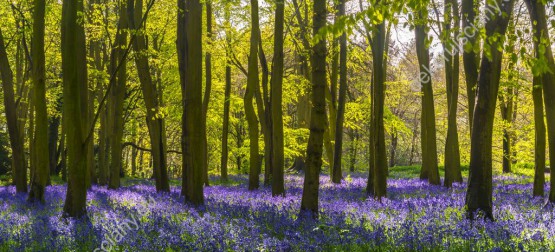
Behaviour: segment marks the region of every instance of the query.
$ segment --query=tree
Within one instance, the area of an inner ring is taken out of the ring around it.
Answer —
[[[529,11],[533,29],[534,45],[536,60],[535,71],[533,71],[534,76],[534,100],[541,99],[541,94],[536,85],[543,88],[544,94],[544,103],[546,115],[548,143],[549,149],[549,159],[551,164],[555,164],[555,100],[552,98],[555,97],[555,62],[553,58],[546,17],[545,6],[542,1],[534,0],[527,0],[525,1]],[[542,139],[542,126],[536,129],[536,148],[536,165],[536,172],[534,186],[534,195],[544,192],[536,187],[543,187],[543,176],[537,173],[543,173],[543,167],[542,160],[544,154],[541,153],[543,144]],[[550,185],[549,202],[555,202],[555,172],[552,170],[550,174]],[[540,106],[534,101],[534,113],[536,118],[541,113]]]
[[[119,6],[119,18],[118,25],[114,47],[112,48],[111,61],[112,74],[116,76],[110,78],[111,84],[109,104],[108,109],[109,113],[108,124],[111,129],[110,134],[110,171],[109,175],[108,188],[112,189],[116,189],[120,187],[120,175],[122,167],[122,144],[124,124],[123,117],[123,113],[127,76],[127,54],[126,49],[127,45],[127,41],[128,17],[126,9],[126,3],[122,0]]]
[[[85,37],[83,23],[79,21],[78,14],[83,12],[83,0],[64,0],[62,10],[62,41],[61,39],[62,51],[63,91],[63,122],[66,133],[67,147],[68,183],[64,208],[64,216],[73,217],[83,217],[86,213],[86,189],[87,165],[86,161],[87,146],[85,142],[87,125],[85,120],[82,117],[82,108],[87,106],[87,98],[82,96],[83,90],[87,88],[87,73]]]
[[[230,59],[231,39],[230,16],[230,5],[227,1],[224,8],[224,12],[226,39],[225,37],[226,45],[226,53],[225,76],[224,106],[222,137],[221,143],[222,143],[221,163],[220,161],[221,173],[221,178],[223,182],[227,181],[228,177],[228,171],[227,167],[229,150],[228,149],[229,120],[230,107],[231,85],[231,72]]]
[[[464,49],[463,56],[463,63],[465,75],[466,86],[468,105],[468,115],[469,127],[472,131],[473,116],[476,96],[476,85],[478,80],[479,60],[479,50],[480,46],[478,42],[479,35],[475,23],[478,22],[476,10],[477,10],[480,1],[470,0],[462,0],[461,3],[462,31],[463,35],[462,44]]]
[[[486,9],[493,9],[495,4],[500,7],[503,14],[494,12],[488,12],[486,18],[486,41],[480,66],[480,70],[479,79],[477,85],[477,97],[472,126],[471,137],[471,151],[469,171],[469,179],[466,197],[466,204],[469,218],[473,219],[477,211],[483,211],[486,218],[493,219],[492,193],[492,136],[494,116],[500,80],[502,58],[503,54],[500,37],[504,36],[507,28],[509,19],[512,13],[514,2],[513,0],[507,1],[497,0],[486,5]],[[489,39],[495,37],[498,39]]]
[[[210,46],[205,55],[206,75],[206,83],[204,93],[204,97],[202,103],[202,110],[203,114],[202,119],[203,128],[206,132],[206,123],[207,119],[208,109],[210,98],[210,94],[212,87],[212,52],[211,54],[212,46],[211,48],[212,40],[212,1],[206,1],[206,15],[207,42]],[[205,131],[203,134],[204,137],[203,142],[204,153],[205,155],[204,159],[205,163],[203,166],[206,168],[203,173],[203,179],[204,185],[209,186],[208,171],[208,146],[206,133]]]
[[[283,123],[283,112],[282,108],[283,94],[283,79],[284,57],[283,45],[284,21],[284,7],[285,1],[276,0],[274,35],[274,55],[273,55],[270,98],[271,102],[272,142],[273,151],[272,154],[272,175],[271,179],[273,196],[285,195],[284,180],[284,156]]]
[[[128,0],[128,5],[129,27],[134,30],[133,41],[133,49],[135,52],[134,56],[142,92],[146,107],[146,120],[151,144],[154,175],[157,191],[170,192],[167,170],[167,148],[165,132],[164,130],[165,126],[164,116],[160,110],[161,105],[159,95],[160,92],[154,83],[150,71],[150,65],[148,60],[148,56],[145,31],[142,27],[146,25],[146,14],[143,19],[142,11],[143,7],[143,0],[132,0]],[[147,5],[147,12],[151,8],[152,4]]]
[[[312,101],[310,125],[310,133],[306,152],[307,158],[301,205],[301,212],[310,212],[316,219],[318,216],[318,205],[319,175],[321,170],[324,135],[326,120],[326,109],[325,92],[327,79],[326,70],[326,42],[325,38],[320,31],[326,24],[326,0],[314,0],[313,11],[314,9],[313,20],[313,35],[317,42],[313,45],[311,54],[312,74],[312,84],[311,101]]]
[[[22,129],[18,123],[17,106],[15,100],[13,78],[13,73],[11,69],[3,37],[2,31],[0,28],[0,71],[4,96],[4,105],[12,154],[12,174],[16,188],[16,192],[21,193],[27,192],[27,177],[26,164],[24,154],[24,142]]]
[[[443,52],[443,56],[445,67],[445,76],[447,99],[448,115],[447,135],[445,145],[445,154],[444,159],[445,173],[444,186],[450,188],[453,182],[463,182],[460,166],[460,154],[457,124],[458,96],[459,84],[459,65],[460,59],[458,43],[460,24],[459,8],[457,1],[447,0],[444,4],[444,20],[440,29]],[[439,20],[439,14],[436,8],[436,15]]]
[[[182,117],[182,190],[181,194],[185,196],[185,201],[196,205],[200,205],[204,204],[203,186],[204,156],[204,148],[202,148],[202,144],[204,136],[202,136],[203,131],[202,126],[197,123],[201,121],[202,113],[202,5],[199,0],[178,0],[177,37],[177,42],[178,62],[182,95],[183,112]]]
[[[422,164],[420,176],[421,179],[428,179],[430,184],[439,185],[440,181],[437,157],[436,130],[434,101],[433,100],[432,80],[430,67],[429,50],[428,46],[429,44],[427,32],[428,31],[427,22],[427,1],[422,1],[417,3],[416,9],[418,14],[415,23],[415,30],[416,50],[419,66],[419,80],[421,85],[422,101],[421,124],[421,138],[422,160]]]
[[[339,51],[339,92],[336,124],[335,127],[335,134],[334,139],[335,139],[332,175],[332,182],[336,183],[340,183],[342,178],[342,157],[343,135],[343,126],[345,115],[345,107],[347,88],[347,37],[346,32],[343,32],[339,39],[340,48]],[[341,0],[338,6],[338,12],[337,16],[340,18],[345,15],[345,6],[346,0]]]
[[[255,93],[255,89],[258,89],[259,82],[258,59],[259,35],[258,0],[251,0],[251,24],[250,45],[250,49],[248,61],[248,67],[247,86],[244,98],[245,110],[245,114],[247,119],[249,130],[250,149],[249,164],[250,171],[249,172],[249,190],[253,190],[259,188],[259,175],[258,177],[260,167],[259,144],[258,140],[259,136],[258,121],[254,107],[253,100]]]
[[[36,164],[35,170],[31,179],[31,189],[29,195],[29,201],[37,201],[44,202],[44,196],[45,188],[49,175],[48,125],[48,120],[46,104],[45,62],[44,45],[44,33],[45,7],[46,3],[45,0],[34,0],[33,23],[33,27],[32,54],[34,94],[35,124],[34,143]]]

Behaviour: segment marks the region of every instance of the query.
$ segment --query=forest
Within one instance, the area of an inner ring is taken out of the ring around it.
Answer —
[[[555,162],[555,11],[554,0],[80,0],[0,0],[0,174],[0,251],[551,251],[555,250],[555,174],[549,166]]]

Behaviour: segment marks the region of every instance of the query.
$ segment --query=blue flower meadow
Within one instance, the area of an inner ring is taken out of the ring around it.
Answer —
[[[153,185],[138,184],[114,190],[94,186],[88,193],[88,219],[78,220],[61,218],[66,186],[51,186],[47,188],[45,205],[26,203],[26,194],[16,194],[14,187],[0,187],[0,251],[136,251],[320,251],[324,250],[345,251],[436,251],[440,250],[471,251],[555,251],[555,210],[544,199],[531,197],[532,184],[523,184],[523,177],[497,176],[494,180],[494,222],[479,219],[471,223],[464,215],[464,201],[466,184],[455,184],[452,189],[431,185],[418,179],[389,179],[388,184],[388,198],[380,202],[367,198],[364,191],[366,180],[363,176],[350,178],[340,185],[331,184],[327,176],[321,176],[320,199],[320,219],[316,221],[304,218],[301,222],[298,218],[303,176],[287,175],[286,180],[286,197],[272,198],[270,189],[265,188],[252,192],[246,190],[246,177],[232,177],[241,184],[234,186],[213,186],[205,188],[206,206],[196,209],[183,203],[179,187],[172,187],[171,193],[157,194]]]

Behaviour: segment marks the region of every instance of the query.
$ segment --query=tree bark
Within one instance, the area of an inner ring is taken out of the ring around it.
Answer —
[[[435,111],[433,98],[432,79],[430,68],[429,50],[427,46],[427,27],[425,19],[427,16],[423,10],[418,11],[419,20],[415,27],[416,50],[418,58],[420,74],[419,78],[422,92],[422,101],[421,134],[422,138],[421,142],[422,150],[422,166],[421,179],[428,179],[429,183],[434,185],[438,185],[441,183],[439,175],[437,156],[436,129],[435,116]]]
[[[146,119],[152,150],[153,168],[157,192],[170,192],[167,170],[167,148],[163,133],[165,126],[164,115],[160,112],[161,105],[160,99],[158,96],[158,91],[150,73],[150,65],[148,59],[146,36],[143,28],[146,24],[146,14],[143,18],[143,0],[128,0],[128,4],[129,28],[135,31],[133,39],[133,45],[135,64],[136,65],[142,92],[144,99],[147,112]]]
[[[472,127],[471,138],[471,152],[469,172],[469,179],[466,197],[466,204],[469,218],[473,219],[477,211],[483,211],[487,219],[493,219],[492,192],[492,136],[494,116],[500,79],[501,67],[503,52],[498,49],[499,40],[493,41],[488,41],[484,47],[477,89],[477,98]],[[514,1],[505,2],[498,0],[493,4],[497,4],[506,15],[501,16],[500,13],[487,13],[485,29],[487,38],[491,37],[495,34],[505,35],[509,19],[512,13]],[[493,8],[489,2],[486,8]]]
[[[212,79],[211,52],[212,48],[211,47],[207,50],[205,55],[206,73],[206,83],[204,92],[204,96],[202,105],[203,111],[202,121],[203,125],[202,129],[204,130],[203,136],[204,136],[203,142],[203,146],[205,155],[204,161],[205,161],[204,167],[206,168],[203,173],[203,182],[205,186],[209,186],[208,170],[209,166],[208,149],[208,142],[206,132],[206,124],[211,91],[212,85]],[[206,8],[207,36],[208,44],[211,45],[212,43],[212,4],[210,0],[205,2]]]
[[[126,3],[122,0],[119,7],[119,19],[115,45],[112,50],[111,61],[112,74],[116,75],[116,78],[111,78],[113,82],[110,91],[109,121],[111,119],[110,146],[110,161],[108,189],[118,189],[120,186],[120,175],[122,168],[122,144],[124,123],[123,118],[123,110],[125,95],[127,75],[127,61],[125,52],[127,44],[127,40],[128,18],[126,10]]]
[[[272,172],[271,176],[272,192],[272,196],[285,196],[284,177],[284,162],[283,117],[282,99],[283,93],[283,79],[284,57],[283,45],[284,39],[284,8],[285,1],[276,0],[276,4],[274,34],[274,50],[272,66],[271,87],[271,106],[272,138],[272,145],[273,149],[272,156]]]
[[[183,153],[182,160],[182,193],[185,197],[185,201],[195,205],[204,205],[203,185],[204,156],[204,149],[202,145],[204,139],[202,125],[198,124],[202,116],[202,3],[198,0],[178,0],[177,37],[177,42],[178,62],[182,95],[183,110],[182,121],[182,149]]]
[[[224,8],[224,14],[226,34],[226,55],[225,78],[224,105],[223,123],[222,136],[222,150],[220,166],[221,168],[221,177],[222,181],[226,182],[228,178],[228,157],[229,153],[228,148],[229,122],[230,105],[231,85],[231,75],[230,56],[231,42],[230,19],[230,4],[226,3]]]
[[[16,192],[21,193],[27,192],[27,177],[26,164],[24,154],[24,139],[20,136],[23,136],[23,132],[19,132],[22,130],[18,124],[17,107],[15,101],[13,78],[13,73],[10,66],[1,29],[0,30],[0,72],[2,80],[2,86],[4,94],[4,105],[8,130],[12,152],[12,174],[16,188]]]
[[[250,149],[249,162],[249,190],[253,190],[259,188],[259,183],[258,170],[260,166],[259,151],[259,144],[258,140],[259,136],[258,121],[254,107],[253,101],[255,90],[259,84],[258,61],[259,26],[258,21],[258,0],[251,0],[251,20],[250,49],[248,61],[248,67],[247,86],[244,98],[245,112],[249,130]]]
[[[459,84],[459,63],[460,61],[458,43],[460,22],[457,1],[449,0],[445,2],[444,11],[446,19],[443,26],[443,32],[445,36],[442,40],[444,54],[446,85],[448,109],[447,138],[446,136],[444,163],[445,169],[444,187],[451,187],[453,182],[462,182],[462,175],[460,165],[460,154],[457,125],[458,96]]]
[[[468,115],[469,129],[472,130],[473,117],[476,95],[476,87],[478,79],[479,61],[480,60],[478,52],[474,49],[479,47],[478,39],[479,35],[476,27],[477,17],[479,15],[475,12],[478,9],[479,1],[471,0],[462,0],[461,4],[462,30],[464,35],[462,44],[464,49],[463,56],[463,64],[465,75],[468,105]]]
[[[325,92],[327,79],[326,72],[326,42],[325,37],[320,37],[318,41],[312,48],[311,56],[312,74],[312,102],[310,122],[310,133],[307,148],[307,158],[301,205],[301,213],[306,212],[311,213],[313,217],[318,218],[318,205],[319,175],[321,170],[324,134],[326,123],[326,107]],[[315,37],[326,24],[326,0],[315,0],[313,8],[314,12],[313,19],[313,34]]]
[[[64,0],[62,10],[62,51],[63,91],[64,102],[63,103],[63,122],[67,137],[68,183],[64,208],[64,216],[71,217],[83,217],[86,213],[86,183],[87,161],[86,159],[87,147],[85,143],[85,133],[87,128],[86,121],[82,117],[82,108],[87,106],[87,100],[82,98],[82,90],[87,88],[87,80],[86,47],[83,23],[79,21],[78,13],[83,13],[83,0]]]
[[[35,201],[44,202],[44,198],[45,188],[49,175],[48,126],[48,120],[46,104],[45,62],[44,45],[44,32],[45,28],[44,24],[45,16],[45,0],[34,0],[33,21],[33,37],[31,50],[33,62],[33,69],[34,99],[35,121],[34,146],[36,162],[34,175],[31,179],[31,188],[28,199],[30,201]]]
[[[549,34],[545,33],[549,31],[546,16],[545,6],[541,1],[533,0],[526,0],[530,15],[534,34],[534,44],[536,57],[539,61],[541,60],[546,63],[549,70],[541,73],[536,73],[541,81],[541,86],[543,87],[544,97],[543,97],[546,115],[548,144],[549,148],[548,152],[549,156],[550,164],[555,164],[555,99],[553,99],[555,96],[555,63],[552,52]],[[550,177],[550,186],[549,201],[553,203],[555,200],[555,172],[551,168]],[[537,166],[542,164],[540,159],[540,164],[536,163],[536,169],[544,169]],[[536,138],[536,144],[542,144],[540,139]],[[541,153],[537,153],[537,157],[541,159]],[[539,183],[541,183],[541,174],[538,177]],[[535,132],[538,133],[538,127]],[[541,135],[535,135],[538,137]]]

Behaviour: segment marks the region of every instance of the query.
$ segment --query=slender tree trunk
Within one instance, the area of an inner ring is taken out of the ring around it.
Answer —
[[[160,110],[160,100],[157,88],[150,73],[150,65],[148,59],[146,36],[143,28],[146,24],[146,15],[143,20],[143,0],[128,0],[127,6],[129,19],[130,28],[136,31],[133,38],[133,44],[134,56],[142,92],[145,102],[147,112],[146,119],[152,149],[151,153],[153,161],[153,168],[157,192],[170,192],[167,170],[167,148],[163,133],[165,125],[164,116]]]
[[[116,189],[120,187],[120,173],[123,168],[122,163],[122,144],[124,123],[123,120],[123,110],[125,95],[127,75],[127,62],[125,53],[127,42],[128,16],[126,10],[126,3],[122,0],[120,3],[118,27],[116,37],[115,48],[112,49],[111,73],[116,75],[116,78],[111,78],[114,82],[112,88],[110,90],[110,105],[109,109],[110,113],[110,120],[112,121],[110,138],[110,168],[108,186],[109,189]]]
[[[18,125],[17,107],[15,101],[13,78],[13,73],[10,66],[1,29],[0,30],[0,73],[2,80],[2,87],[4,95],[4,105],[8,130],[12,152],[12,168],[13,180],[16,186],[16,192],[20,193],[23,192],[27,192],[27,174],[24,153],[24,141],[22,137],[23,133]]]
[[[208,154],[208,148],[206,130],[206,123],[208,111],[208,107],[210,99],[210,95],[212,86],[212,68],[211,64],[212,36],[212,4],[210,0],[205,2],[206,7],[207,37],[209,48],[206,52],[205,56],[206,72],[206,83],[204,93],[204,97],[202,106],[203,108],[203,114],[202,119],[204,134],[203,145],[205,156],[204,160],[205,162],[204,166],[205,168],[203,175],[203,181],[205,186],[209,186],[208,171],[209,166],[208,161],[209,161]]]
[[[226,3],[224,13],[225,18],[226,40],[226,56],[225,79],[224,104],[223,124],[222,135],[222,150],[220,166],[221,168],[221,178],[223,182],[227,181],[228,177],[228,166],[227,168],[228,160],[228,146],[229,124],[230,103],[231,87],[231,68],[229,60],[230,56],[231,42],[230,19],[230,8],[229,3]]]
[[[264,159],[265,163],[264,176],[264,186],[270,186],[272,169],[273,143],[272,144],[273,132],[272,127],[271,102],[268,84],[269,72],[267,60],[264,52],[263,47],[261,42],[259,42],[259,58],[262,70],[262,102],[264,105],[263,111],[259,111],[259,115],[264,115],[262,126],[264,129],[264,141],[265,145],[264,150]],[[259,29],[259,41],[262,41],[261,37],[261,33]]]
[[[283,44],[284,40],[283,36],[284,30],[284,7],[285,1],[276,1],[274,36],[274,50],[272,66],[271,87],[271,111],[272,133],[272,146],[273,150],[272,155],[272,172],[271,176],[272,192],[272,196],[285,196],[284,177],[284,162],[283,117],[282,99],[283,93],[283,79],[284,57]]]
[[[204,205],[203,184],[203,171],[207,168],[202,166],[206,163],[202,160],[205,156],[202,146],[204,140],[202,125],[198,124],[202,116],[202,3],[198,0],[178,0],[177,48],[178,56],[178,62],[182,94],[183,111],[182,122],[182,148],[183,152],[182,159],[182,193],[185,197],[185,201],[197,205]]]
[[[249,162],[249,190],[253,190],[259,188],[259,183],[258,170],[260,166],[259,145],[258,140],[259,136],[258,121],[254,107],[253,101],[255,90],[259,84],[258,61],[259,26],[258,21],[258,0],[251,0],[251,26],[250,49],[248,63],[248,67],[247,86],[244,98],[245,110],[245,114],[247,119],[249,130],[250,149]]]
[[[555,164],[555,78],[555,63],[552,52],[549,34],[545,34],[550,30],[548,29],[545,6],[541,1],[533,0],[526,0],[532,23],[534,34],[534,43],[536,58],[539,59],[543,59],[547,64],[549,71],[534,74],[540,78],[544,94],[544,103],[547,121],[547,133],[549,150],[548,151],[550,164]],[[550,176],[550,186],[549,201],[553,203],[555,200],[555,174],[554,169],[551,169]],[[539,165],[541,164],[536,163],[536,169],[540,169]],[[536,144],[541,144],[538,138]],[[537,179],[541,181],[541,176]],[[539,133],[536,137],[540,137]],[[541,156],[541,153],[536,154]],[[539,83],[534,83],[535,85]]]
[[[430,70],[429,50],[427,47],[427,43],[428,37],[424,11],[419,10],[418,14],[419,18],[418,24],[415,25],[415,30],[416,48],[420,70],[420,79],[422,94],[422,109],[421,126],[422,138],[421,142],[422,146],[422,166],[421,179],[428,179],[429,183],[434,185],[438,185],[441,183],[439,175],[437,156],[436,131],[435,114],[432,85],[432,76]]]
[[[82,108],[87,106],[87,101],[82,98],[82,89],[87,89],[87,79],[86,48],[84,28],[77,13],[83,13],[83,4],[82,0],[64,0],[62,11],[62,38],[61,42],[62,48],[62,53],[63,89],[63,122],[67,137],[68,183],[64,208],[64,216],[73,217],[80,217],[86,215],[86,193],[87,161],[86,156],[87,150],[85,142],[86,135],[85,130],[87,128],[86,121],[82,117]]]
[[[492,192],[492,136],[494,116],[500,79],[503,52],[498,49],[499,40],[493,42],[487,43],[483,49],[488,51],[490,55],[486,56],[486,51],[484,53],[480,68],[479,80],[477,86],[477,98],[472,127],[471,138],[471,151],[468,188],[466,198],[466,204],[469,218],[473,218],[478,210],[483,211],[487,219],[493,219]],[[509,19],[512,13],[514,1],[504,2],[501,0],[497,0],[496,4],[501,7],[503,12],[508,15],[498,16],[498,13],[489,13],[486,19],[486,34],[489,38],[495,34],[505,35]],[[492,8],[491,3],[487,4],[486,8]]]
[[[546,130],[544,120],[542,86],[542,81],[540,76],[533,76],[533,89],[532,93],[534,106],[534,115],[535,137],[535,146],[534,150],[535,166],[533,193],[534,196],[544,196],[545,173],[546,161]]]
[[[389,163],[389,167],[394,167],[395,165],[396,153],[398,142],[398,135],[396,131],[393,131],[391,135],[390,155]]]
[[[335,134],[334,139],[335,139],[332,175],[332,182],[336,183],[340,183],[342,179],[342,164],[343,128],[347,88],[347,38],[346,33],[343,33],[339,39],[340,48],[339,51],[339,91],[337,115],[335,127]],[[346,0],[342,0],[338,7],[338,16],[342,18],[345,14],[345,4]]]
[[[319,175],[321,170],[324,134],[326,123],[326,107],[325,92],[327,79],[326,74],[326,42],[325,37],[321,37],[319,41],[313,46],[311,55],[312,59],[311,63],[312,67],[312,103],[310,125],[310,134],[307,149],[307,159],[301,205],[301,213],[306,211],[311,213],[313,217],[318,218],[318,205]],[[315,0],[313,10],[314,10],[313,21],[313,36],[317,35],[322,28],[326,25],[326,0]]]
[[[502,165],[503,173],[512,173],[512,143],[511,128],[513,112],[513,104],[514,88],[510,87],[505,91],[508,91],[506,95],[499,94],[501,117],[504,123],[503,136],[503,154]]]
[[[385,95],[385,80],[387,60],[386,61],[387,47],[387,34],[384,20],[381,23],[377,24],[372,36],[372,56],[374,69],[372,79],[372,99],[372,111],[371,140],[372,152],[371,157],[372,167],[371,165],[372,173],[370,178],[372,181],[371,185],[373,188],[371,192],[375,198],[379,200],[387,195],[387,179],[388,167],[385,143],[384,111]]]
[[[444,22],[443,31],[445,36],[442,41],[444,52],[445,70],[448,110],[447,137],[446,136],[444,163],[445,169],[444,187],[451,187],[453,182],[462,182],[462,176],[460,166],[460,154],[457,125],[458,96],[459,84],[459,60],[460,62],[458,43],[456,40],[459,36],[459,32],[460,22],[457,1],[452,0],[448,0],[444,7],[444,11],[446,19]],[[453,28],[450,27],[452,22]]]

